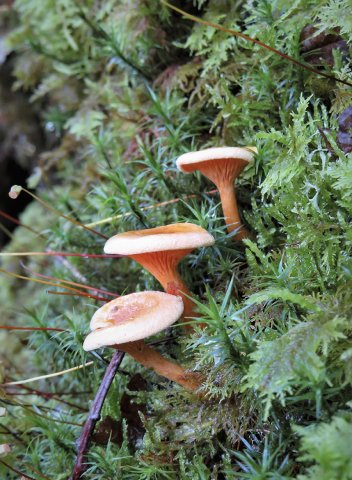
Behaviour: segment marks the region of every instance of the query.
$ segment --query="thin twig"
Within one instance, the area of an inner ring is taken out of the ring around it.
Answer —
[[[97,301],[106,302],[108,302],[108,299],[106,298],[96,296],[89,293],[74,293],[68,292],[52,291],[48,290],[47,293],[49,294],[56,295],[69,296],[76,297],[76,296],[89,298],[93,299]]]
[[[62,332],[66,331],[66,330],[58,328],[44,327],[26,327],[8,326],[0,326],[0,329],[10,330],[14,330],[33,331],[53,331]]]
[[[86,468],[85,459],[86,455],[96,423],[99,421],[102,408],[109,389],[124,356],[124,352],[117,351],[113,356],[104,376],[96,395],[80,437],[78,445],[77,456],[73,470],[71,480],[79,480]]]
[[[20,475],[25,478],[31,480],[36,480],[35,478],[28,475],[20,471],[8,464],[2,460],[0,460],[0,463],[4,465],[5,467],[19,475]],[[45,478],[44,476],[43,478]]]
[[[45,392],[26,386],[22,386],[24,387],[19,387],[27,390],[27,395],[33,395],[38,396],[46,400],[50,400],[52,399],[56,401],[78,409],[85,412],[87,411],[87,409],[75,404],[62,399],[55,395],[55,393]],[[21,395],[21,393],[12,393],[14,396]],[[7,395],[11,395],[11,393],[7,392],[6,393]]]
[[[196,16],[192,15],[181,9],[171,4],[165,0],[160,0],[163,4],[187,18],[197,23],[216,29],[244,39],[250,42],[268,50],[276,54],[298,66],[316,74],[343,84],[351,87],[352,83],[338,78],[332,75],[327,74],[314,68],[307,64],[297,60],[290,56],[270,46],[239,31],[236,31],[208,21],[202,19]]]
[[[106,290],[90,286],[60,278],[50,276],[42,274],[31,269],[22,263],[21,262],[22,267],[33,275],[49,280],[53,280],[61,283],[79,287],[83,289],[89,290],[93,290],[95,291],[115,298],[119,296],[117,293],[110,292]]]
[[[37,470],[31,465],[27,463],[24,463],[24,467],[25,466],[45,480],[51,480],[51,479],[43,474],[39,471]]]
[[[0,385],[1,386],[20,385],[32,382],[33,381],[37,381],[42,379],[51,378],[53,377],[62,375],[90,366],[94,364],[94,361],[91,361],[84,364],[68,369],[62,371],[36,377],[33,377],[28,379],[11,382],[8,382]]]
[[[12,400],[6,399],[0,399],[0,403],[2,403],[8,406],[16,407],[20,407],[26,409],[31,409],[29,410],[33,412],[32,407],[36,407],[41,408],[47,412],[57,412],[56,408],[50,407],[44,406],[46,405],[36,404],[32,402],[30,403],[22,403],[19,401],[14,397],[12,397]],[[34,413],[37,414],[37,412]],[[62,412],[65,413],[67,412]]]
[[[83,423],[77,423],[69,421],[64,420],[60,420],[56,418],[54,418],[49,415],[43,414],[38,411],[41,408],[49,412],[53,411],[57,412],[57,410],[53,408],[42,406],[44,405],[32,404],[24,404],[20,402],[15,398],[12,401],[0,399],[0,402],[10,406],[22,408],[30,412],[34,415],[56,423],[71,425],[79,427],[83,426]],[[36,407],[35,409],[31,407]],[[67,412],[62,412],[65,413]]]
[[[0,268],[0,273],[16,278],[46,285],[65,289],[75,293],[75,294],[79,294],[82,296],[88,296],[92,298],[97,298],[92,295],[72,287],[70,287],[65,284],[56,283],[42,280],[33,277],[29,277],[17,274]],[[104,299],[104,301],[108,302],[108,299]],[[99,299],[101,299],[101,297],[97,297]],[[1,257],[1,252],[0,255]]]
[[[44,236],[39,232],[31,228],[31,227],[20,222],[19,220],[12,216],[2,210],[0,210],[0,216],[4,218],[5,218],[13,223],[26,229],[30,231],[34,234],[35,234],[44,238]]]

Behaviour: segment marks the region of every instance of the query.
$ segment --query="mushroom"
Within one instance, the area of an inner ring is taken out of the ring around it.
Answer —
[[[199,377],[193,373],[188,373],[179,365],[167,359],[141,340],[162,331],[177,321],[183,313],[183,303],[181,297],[155,291],[148,291],[134,293],[117,298],[107,303],[95,312],[91,320],[90,327],[92,331],[86,338],[83,345],[84,350],[89,351],[108,346],[127,353],[144,366],[152,369],[158,374],[181,385],[186,389],[192,391],[196,390],[200,385]]]
[[[194,316],[194,304],[190,298],[191,294],[181,278],[177,270],[178,263],[188,254],[196,248],[213,245],[215,241],[212,235],[202,228],[191,223],[177,223],[150,229],[131,231],[115,235],[108,240],[104,247],[105,253],[112,254],[119,254],[127,256],[133,259],[149,271],[161,284],[166,292],[181,296],[184,303],[184,317]]]
[[[243,148],[235,147],[220,147],[218,148],[209,148],[195,152],[191,152],[181,155],[177,160],[176,164],[179,170],[185,173],[190,173],[198,170],[215,184],[219,191],[224,215],[228,232],[238,231],[233,237],[238,241],[250,235],[242,225],[238,210],[234,186],[234,181],[245,167],[253,160],[253,154],[257,152],[256,147],[247,147]]]

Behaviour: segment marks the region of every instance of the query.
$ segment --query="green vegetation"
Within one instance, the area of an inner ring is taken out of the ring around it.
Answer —
[[[83,477],[92,480],[247,479],[352,480],[352,229],[352,157],[338,142],[339,116],[352,102],[351,87],[305,70],[270,51],[229,34],[185,19],[157,0],[16,0],[13,8],[3,12],[12,27],[6,39],[14,59],[15,88],[28,92],[49,145],[41,154],[28,186],[51,206],[108,236],[124,231],[187,221],[200,225],[215,235],[216,246],[196,251],[181,264],[182,275],[198,298],[197,306],[206,328],[187,336],[178,325],[157,337],[159,351],[205,376],[202,401],[125,357],[105,402],[88,457],[89,465]],[[26,385],[31,389],[0,387],[0,403],[9,413],[0,419],[0,443],[10,443],[13,451],[0,459],[31,478],[67,479],[72,472],[78,436],[111,354],[109,350],[88,354],[81,349],[91,316],[102,303],[90,298],[47,294],[51,287],[1,275],[2,324],[60,328],[66,331],[1,332],[0,383],[54,373],[93,361],[89,367]],[[245,33],[303,62],[299,37],[307,23],[328,34],[335,27],[346,44],[352,39],[350,0],[268,1],[195,0],[176,4],[199,18]],[[176,156],[191,150],[220,145],[239,146],[254,145],[259,149],[254,161],[238,179],[237,196],[245,224],[256,235],[250,240],[236,242],[227,234],[218,196],[207,193],[215,187],[201,174],[184,175],[175,168]],[[123,294],[146,289],[161,289],[154,278],[130,259],[26,256],[2,258],[2,268],[31,277],[35,272]],[[4,252],[52,250],[100,255],[105,240],[69,223],[33,201],[22,216],[22,222],[41,232],[40,237],[19,226]],[[352,82],[350,57],[340,49],[333,50],[333,65],[314,66],[340,79]],[[0,462],[0,478],[20,478]]]

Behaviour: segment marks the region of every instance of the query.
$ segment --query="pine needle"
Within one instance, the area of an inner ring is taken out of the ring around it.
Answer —
[[[1,386],[19,385],[29,383],[31,382],[54,377],[63,375],[85,368],[94,364],[94,361],[91,361],[86,363],[75,367],[50,374],[34,377],[27,379],[12,382],[8,382],[0,385]]]

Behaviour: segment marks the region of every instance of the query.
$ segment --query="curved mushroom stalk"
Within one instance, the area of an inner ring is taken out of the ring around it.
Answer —
[[[249,237],[249,233],[247,229],[243,226],[240,218],[238,209],[237,204],[237,200],[234,187],[233,189],[233,183],[230,185],[224,185],[218,186],[223,213],[227,228],[228,233],[232,233],[233,231],[238,230],[238,231],[235,235],[236,240],[241,240]]]
[[[189,391],[195,391],[201,387],[201,377],[197,374],[190,372],[186,372],[185,369],[178,364],[167,359],[154,349],[141,341],[132,342],[114,346],[117,349],[126,352],[138,362],[145,367],[154,370],[157,374],[177,383]]]
[[[222,208],[228,232],[231,233],[236,230],[238,230],[235,236],[236,240],[241,240],[250,236],[249,232],[243,225],[240,218],[234,184],[235,180],[248,163],[249,162],[239,159],[235,163],[232,159],[225,158],[223,159],[218,159],[214,165],[209,165],[210,162],[204,162],[198,165],[198,169],[215,184],[219,191]]]
[[[257,150],[253,147],[242,148],[230,147],[223,147],[221,148],[211,148],[195,152],[186,153],[178,158],[177,163],[177,167],[185,173],[191,173],[198,170],[205,176],[211,180],[218,188],[225,220],[228,232],[231,233],[237,229],[237,233],[233,237],[238,240],[249,237],[249,233],[242,224],[239,213],[237,203],[234,184],[235,180],[248,163],[253,160],[253,154]]]
[[[183,303],[181,297],[161,292],[138,292],[118,298],[109,302],[96,311],[91,320],[90,326],[92,331],[85,339],[83,347],[86,351],[108,346],[125,352],[129,354],[142,365],[153,370],[158,374],[181,385],[189,391],[194,391],[201,386],[201,378],[196,374],[186,372],[182,366],[164,357],[151,347],[145,344],[142,340],[166,329],[178,320],[183,312]]]

